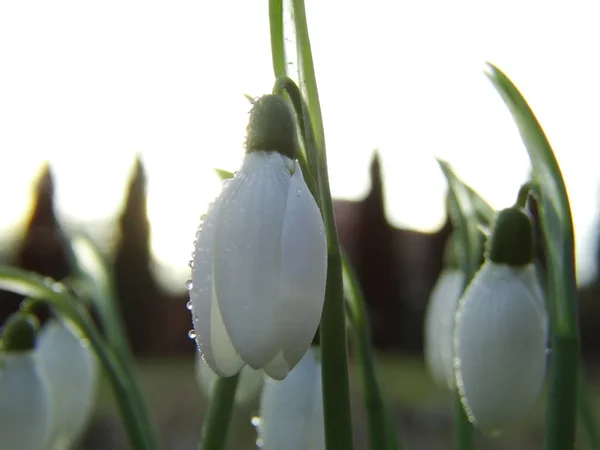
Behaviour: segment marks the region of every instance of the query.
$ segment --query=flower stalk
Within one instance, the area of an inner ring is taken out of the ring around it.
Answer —
[[[231,419],[235,396],[239,378],[239,373],[231,377],[225,378],[219,377],[215,384],[213,392],[213,397],[204,423],[201,440],[199,446],[199,450],[224,450],[227,441],[228,431]]]

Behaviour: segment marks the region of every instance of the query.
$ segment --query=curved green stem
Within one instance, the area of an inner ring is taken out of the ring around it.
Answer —
[[[144,404],[140,380],[134,357],[128,342],[124,324],[115,301],[116,297],[114,283],[114,276],[100,251],[92,241],[86,235],[75,235],[69,242],[73,271],[76,277],[91,286],[90,295],[99,317],[109,345],[120,360],[131,381],[131,395],[135,397],[135,401],[139,404]],[[145,408],[139,412],[144,415],[144,423],[149,427],[151,423],[147,408]],[[153,428],[148,428],[144,434],[153,435]]]
[[[147,409],[137,396],[131,395],[136,389],[133,381],[123,366],[122,362],[97,329],[87,311],[77,304],[77,300],[67,294],[60,283],[48,283],[47,279],[38,275],[23,270],[10,267],[0,267],[0,288],[32,298],[28,303],[29,307],[35,306],[35,302],[46,303],[71,322],[89,341],[91,347],[101,362],[112,387],[121,412],[131,447],[137,450],[153,450],[157,448],[153,436],[149,431],[153,429],[148,421]]]
[[[369,432],[370,450],[400,450],[401,446],[387,405],[384,399],[383,392],[377,371],[376,358],[372,348],[368,318],[363,294],[358,283],[357,278],[345,254],[342,253],[342,263],[344,279],[347,295],[348,316],[350,323],[350,328],[355,343],[363,387]]]
[[[220,450],[224,449],[227,441],[228,431],[234,404],[234,400],[239,378],[239,373],[231,377],[225,378],[219,377],[216,382],[207,416],[204,423],[201,440],[199,446],[199,450]]]

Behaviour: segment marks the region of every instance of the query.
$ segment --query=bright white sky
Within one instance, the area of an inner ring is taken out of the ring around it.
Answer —
[[[155,254],[168,275],[181,283],[188,277],[187,263],[198,218],[219,187],[211,168],[236,169],[243,155],[242,145],[249,106],[242,94],[257,96],[271,91],[272,81],[266,0],[143,2],[134,1],[0,2],[0,137],[2,210],[0,228],[7,230],[23,222],[29,207],[32,179],[46,159],[54,168],[58,184],[58,209],[64,220],[85,222],[109,219],[119,210],[134,154],[141,154],[149,174],[149,206]],[[373,148],[378,147],[383,155],[388,217],[394,225],[432,231],[441,225],[446,185],[433,156],[450,160],[458,173],[497,208],[509,206],[529,171],[528,158],[506,108],[482,73],[482,63],[488,60],[499,66],[516,82],[538,115],[558,156],[567,184],[575,219],[580,281],[585,281],[594,272],[593,251],[600,172],[596,157],[600,148],[600,57],[596,2],[505,2],[455,1],[419,2],[307,0],[307,11],[326,130],[332,190],[337,198],[358,199],[368,191],[368,167]]]

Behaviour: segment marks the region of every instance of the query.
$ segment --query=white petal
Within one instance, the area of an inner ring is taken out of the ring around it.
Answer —
[[[41,369],[47,378],[52,400],[53,446],[57,448],[70,448],[74,441],[82,432],[90,417],[94,407],[99,371],[97,360],[88,345],[70,326],[55,319],[51,319],[44,326],[39,334],[36,355]]]
[[[316,408],[322,407],[322,400],[320,371],[320,366],[315,360],[313,354],[309,351],[283,381],[266,380],[261,398],[260,409],[262,421],[260,428],[260,436],[263,442],[263,450],[317,450],[324,449],[324,438],[322,416],[319,416]]]
[[[51,429],[50,415],[51,411],[51,402],[48,385],[37,367],[34,352],[5,353],[0,368],[0,449],[38,450],[47,448],[47,444],[50,437]]]
[[[246,363],[255,368],[261,368],[276,356],[281,347],[278,322],[282,316],[280,293],[281,252],[280,245],[290,174],[285,167],[281,156],[277,153],[253,152],[246,156],[242,167],[219,200],[220,209],[217,215],[213,259],[214,279],[218,302],[225,326],[235,348]]]
[[[452,337],[454,326],[454,317],[463,288],[464,278],[462,271],[455,269],[445,269],[439,276],[431,294],[425,317],[425,358],[430,372],[437,385],[453,390],[455,386],[453,363]]]
[[[547,315],[542,313],[540,302],[532,293],[537,290],[535,286],[538,281],[534,271],[486,262],[466,291],[459,304],[454,338],[457,385],[468,415],[481,429],[491,432],[496,432],[522,417],[536,402],[542,389],[545,373],[548,326]]]
[[[242,368],[243,362],[233,347],[224,326],[220,311],[214,297],[213,276],[213,244],[215,232],[215,219],[220,207],[220,198],[227,192],[230,183],[224,184],[222,193],[213,204],[209,207],[203,222],[197,234],[197,239],[195,246],[192,273],[192,285],[190,289],[190,297],[192,304],[192,314],[198,347],[203,357],[213,370],[221,376],[232,376]]]
[[[264,368],[265,373],[271,378],[275,380],[283,380],[288,374],[290,370],[290,366],[286,360],[282,351],[276,357],[267,364]]]
[[[290,182],[282,236],[282,264],[281,271],[282,301],[285,309],[280,319],[282,341],[285,360],[292,369],[303,356],[310,345],[318,327],[323,308],[327,270],[327,245],[321,213],[303,178],[298,162]]]

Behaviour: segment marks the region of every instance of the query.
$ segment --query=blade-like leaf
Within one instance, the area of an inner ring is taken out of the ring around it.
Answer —
[[[565,185],[557,161],[544,132],[526,101],[517,88],[507,76],[495,66],[488,64],[486,74],[503,99],[514,119],[531,160],[533,171],[533,180],[537,185],[536,194],[539,202],[540,216],[548,267],[548,292],[552,322],[552,357],[550,361],[550,383],[544,449],[549,450],[569,450],[574,448],[578,383],[579,338],[577,312],[573,227],[571,213]]]

